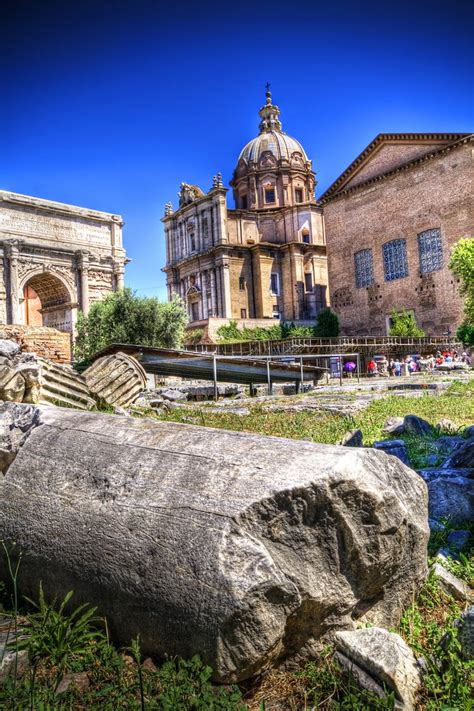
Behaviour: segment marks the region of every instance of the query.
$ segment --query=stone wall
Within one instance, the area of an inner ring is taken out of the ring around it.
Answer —
[[[18,325],[8,325],[0,324],[0,332],[2,338],[9,338],[14,340],[20,344],[23,351],[34,353],[41,357],[57,363],[70,364],[72,360],[72,351],[71,334],[66,332],[60,331],[53,328]]]
[[[447,152],[366,185],[362,185],[355,191],[332,198],[324,207],[325,224],[328,248],[328,261],[332,308],[337,312],[341,320],[342,334],[361,335],[381,335],[387,332],[388,316],[393,308],[413,310],[418,322],[429,336],[440,336],[449,328],[453,335],[462,318],[463,302],[459,294],[458,284],[448,267],[449,255],[453,244],[463,237],[474,235],[474,208],[472,200],[473,170],[472,143],[463,143]],[[417,234],[433,228],[441,229],[443,253],[443,268],[422,276],[420,271]],[[400,238],[407,240],[408,277],[385,282],[384,274],[382,244]],[[373,252],[374,286],[355,288],[354,252],[371,247]]]

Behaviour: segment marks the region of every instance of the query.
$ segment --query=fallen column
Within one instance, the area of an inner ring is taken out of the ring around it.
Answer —
[[[396,624],[403,609],[426,576],[427,492],[423,479],[396,458],[374,450],[340,447],[170,423],[45,407],[37,414],[29,412],[30,429],[0,481],[0,540],[13,541],[24,551],[19,583],[21,594],[36,597],[41,580],[47,597],[59,597],[74,589],[74,603],[91,602],[106,616],[114,640],[127,646],[138,633],[144,654],[190,656],[197,653],[214,669],[215,679],[226,682],[248,678],[283,660],[312,656],[322,636],[364,621],[384,627]],[[8,577],[2,561],[1,577]]]

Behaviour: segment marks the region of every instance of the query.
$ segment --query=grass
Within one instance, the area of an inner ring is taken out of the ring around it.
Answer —
[[[225,410],[218,412],[205,406],[174,409],[154,416],[163,420],[196,424],[211,427],[299,439],[309,439],[315,442],[330,444],[337,444],[347,431],[357,428],[362,431],[364,444],[370,446],[377,440],[390,438],[382,430],[388,416],[402,416],[413,414],[425,419],[434,426],[443,418],[451,419],[460,429],[474,422],[474,379],[467,383],[455,383],[442,395],[436,396],[424,394],[420,397],[408,397],[392,395],[371,402],[369,406],[357,414],[350,416],[324,411],[309,410],[272,412],[257,404],[250,407],[248,415],[239,415]],[[427,455],[436,451],[431,445],[440,434],[434,430],[432,438],[423,439],[406,436],[409,456],[413,458],[413,463],[416,468],[421,468]],[[317,394],[311,397],[312,405]]]

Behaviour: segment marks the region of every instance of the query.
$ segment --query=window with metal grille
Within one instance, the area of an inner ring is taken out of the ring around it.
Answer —
[[[389,281],[403,278],[408,276],[408,266],[406,244],[406,239],[397,239],[386,243],[383,246],[383,257],[385,280]]]
[[[428,230],[418,234],[418,243],[420,266],[420,272],[424,274],[436,271],[443,267],[443,254],[441,234],[441,230],[437,228]]]
[[[354,253],[355,271],[356,287],[360,288],[372,286],[374,282],[373,259],[372,249],[364,249]]]

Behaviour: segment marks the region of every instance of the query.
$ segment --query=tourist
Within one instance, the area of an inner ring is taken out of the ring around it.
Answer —
[[[395,376],[401,376],[401,363],[399,359],[397,357],[396,360],[394,362],[394,368]]]
[[[377,373],[377,366],[374,360],[372,359],[371,358],[367,366],[367,370],[369,377],[374,377]]]

